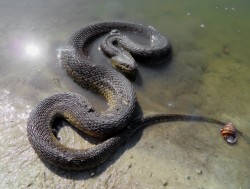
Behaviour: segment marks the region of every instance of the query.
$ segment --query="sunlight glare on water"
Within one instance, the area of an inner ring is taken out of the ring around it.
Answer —
[[[25,46],[25,50],[26,54],[30,57],[36,57],[41,55],[41,51],[40,47],[36,44],[31,44],[33,43],[29,44]]]

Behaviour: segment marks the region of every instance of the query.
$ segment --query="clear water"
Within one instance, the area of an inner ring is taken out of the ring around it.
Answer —
[[[114,20],[131,21],[152,26],[168,37],[173,47],[173,60],[166,66],[155,68],[140,67],[140,76],[134,84],[140,105],[145,115],[159,113],[180,113],[209,116],[220,120],[233,122],[239,130],[250,136],[250,108],[249,104],[250,100],[250,70],[249,55],[250,43],[249,39],[250,27],[249,21],[250,13],[250,1],[246,0],[197,1],[147,0],[115,0],[83,0],[31,0],[0,0],[0,30],[1,34],[0,53],[0,133],[0,158],[0,188],[184,188],[214,188],[239,189],[250,188],[250,144],[240,137],[237,146],[228,146],[220,136],[218,128],[205,123],[174,123],[158,124],[148,128],[136,135],[112,157],[110,161],[96,169],[78,173],[52,170],[42,163],[28,143],[26,135],[26,121],[33,106],[44,98],[55,93],[68,91],[77,92],[88,97],[95,106],[105,109],[105,105],[99,97],[77,86],[64,72],[60,66],[57,59],[58,49],[73,31],[87,24],[98,21]],[[76,147],[89,146],[79,135],[68,127],[64,127],[60,133],[63,143]],[[92,54],[97,61],[108,62],[96,49],[92,49]]]

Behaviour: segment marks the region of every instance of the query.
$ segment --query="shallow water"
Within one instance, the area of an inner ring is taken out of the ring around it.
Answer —
[[[43,1],[33,0],[0,0],[0,29],[1,35],[0,52],[0,133],[0,158],[0,188],[198,188],[218,188],[222,189],[249,188],[250,184],[250,144],[240,137],[236,146],[228,146],[220,136],[218,127],[202,123],[168,123],[152,126],[137,134],[114,154],[108,162],[96,169],[79,173],[62,171],[53,169],[41,162],[31,147],[26,136],[26,122],[30,112],[34,106],[44,98],[58,92],[77,92],[87,97],[96,106],[102,109],[106,107],[101,98],[81,88],[68,78],[59,64],[57,58],[58,50],[72,32],[86,24],[98,21],[114,20],[131,21],[152,26],[167,36],[173,46],[173,58],[169,64],[154,68],[140,66],[140,77],[135,81],[134,85],[141,108],[145,115],[160,113],[179,113],[195,115],[204,115],[224,121],[229,121],[234,123],[240,131],[250,136],[250,108],[248,104],[250,100],[250,75],[249,52],[250,46],[249,35],[250,31],[249,18],[250,14],[249,10],[250,4],[249,0],[195,1],[185,1],[157,0],[153,2],[148,0],[140,1],[64,0]],[[59,133],[63,143],[76,147],[80,147],[88,145],[78,134],[68,127],[64,127]],[[92,56],[97,61],[108,62],[98,50],[93,47]]]

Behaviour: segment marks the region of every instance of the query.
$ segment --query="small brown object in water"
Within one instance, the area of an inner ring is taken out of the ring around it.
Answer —
[[[227,141],[227,143],[231,144],[235,144],[236,143],[238,138],[237,135],[237,130],[232,123],[228,123],[220,129],[221,134],[223,138]]]

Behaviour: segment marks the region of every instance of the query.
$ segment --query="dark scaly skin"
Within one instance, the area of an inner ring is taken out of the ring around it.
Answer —
[[[122,31],[137,32],[150,38],[154,35],[155,43],[153,47],[143,47],[139,45],[133,44],[134,46],[130,47],[130,51],[140,56],[148,56],[153,54],[157,54],[162,56],[166,54],[170,51],[170,45],[165,37],[155,30],[138,24],[119,22],[102,22],[104,23],[91,24],[79,30],[72,34],[68,42],[62,50],[60,56],[61,63],[69,76],[74,79],[74,81],[83,87],[91,90],[103,96],[108,102],[110,106],[106,112],[102,114],[98,113],[94,113],[81,119],[87,119],[87,122],[91,122],[91,124],[85,124],[84,130],[87,130],[87,133],[93,136],[106,136],[115,132],[126,126],[134,115],[136,96],[132,85],[124,76],[115,70],[101,65],[95,65],[88,56],[88,44],[97,37],[116,29]]]
[[[137,32],[154,39],[155,45],[148,47],[144,47],[133,43],[131,48],[128,43],[127,51],[130,48],[131,53],[137,56],[143,56],[148,57],[152,56],[167,55],[171,49],[167,39],[154,29],[140,25],[131,23],[115,22],[107,22],[89,25],[73,33],[65,46],[61,49],[60,60],[66,72],[76,83],[101,95],[108,101],[109,107],[104,113],[96,112],[89,102],[82,96],[74,93],[68,93],[56,94],[43,100],[32,110],[27,123],[27,130],[29,141],[39,157],[53,165],[66,169],[77,170],[82,170],[95,167],[106,161],[114,151],[130,137],[134,132],[150,123],[166,121],[204,121],[221,125],[223,123],[209,118],[201,117],[178,115],[162,115],[138,119],[132,122],[135,112],[136,95],[131,84],[123,75],[112,69],[99,65],[94,64],[88,56],[88,52],[87,48],[90,42],[100,35],[107,33],[114,29],[125,31]],[[109,139],[91,148],[79,150],[69,148],[63,145],[57,140],[52,131],[52,125],[54,120],[59,117],[65,119],[78,129],[94,137],[105,137]]]

